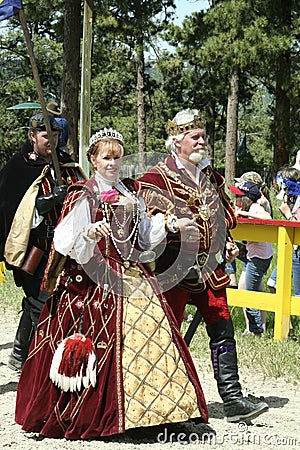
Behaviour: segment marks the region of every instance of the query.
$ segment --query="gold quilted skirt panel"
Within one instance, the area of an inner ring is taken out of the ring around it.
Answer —
[[[128,270],[123,274],[124,288],[123,333],[122,365],[123,369],[125,416],[125,429],[140,426],[158,425],[164,422],[174,422],[185,421],[194,417],[199,417],[196,393],[193,385],[190,381],[183,361],[173,340],[169,322],[162,308],[158,297],[154,295],[150,285],[138,270],[133,274],[132,270]]]

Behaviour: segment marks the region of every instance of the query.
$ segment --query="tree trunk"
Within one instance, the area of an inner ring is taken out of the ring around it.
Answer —
[[[239,84],[239,78],[237,69],[234,69],[231,74],[230,82],[230,86],[228,98],[227,109],[227,119],[226,142],[226,155],[225,174],[226,184],[228,185],[233,183],[235,175],[236,169],[236,161],[237,139],[238,113],[238,106]]]
[[[144,88],[144,57],[143,38],[141,34],[137,39],[137,47],[136,45],[137,53],[137,106],[138,138],[138,166],[139,174],[144,173],[145,169],[145,161],[146,139],[146,123],[145,110],[144,95],[145,97]]]
[[[63,46],[64,50],[63,59],[63,70],[62,93],[61,106],[62,104],[62,115],[68,120],[69,136],[69,145],[70,153],[76,161],[78,158],[78,151],[79,147],[78,134],[78,129],[79,113],[78,100],[80,80],[80,54],[81,22],[81,0],[65,0],[64,42]]]
[[[290,102],[288,94],[291,84],[291,66],[290,51],[286,51],[281,53],[278,57],[276,68],[275,110],[274,119],[274,136],[275,140],[274,147],[274,155],[273,162],[274,174],[276,174],[283,165],[289,162],[289,152],[291,139],[290,116]],[[281,0],[280,11],[281,27],[288,30],[291,26],[291,0]]]
[[[211,165],[214,169],[215,163],[215,129],[216,107],[216,103],[213,99],[209,104],[208,106],[209,114],[209,120],[207,124],[206,125],[206,135],[208,147],[210,162],[211,160]]]

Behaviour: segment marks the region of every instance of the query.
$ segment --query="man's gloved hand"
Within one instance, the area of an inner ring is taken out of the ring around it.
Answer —
[[[67,192],[67,186],[65,185],[61,185],[59,186],[55,186],[53,190],[53,195],[56,200],[56,204],[62,204],[66,196]]]
[[[52,193],[48,195],[45,195],[37,197],[35,205],[39,214],[41,215],[45,215],[47,213],[57,205],[62,204],[67,193],[67,187],[66,185],[63,185],[59,186],[55,186]]]

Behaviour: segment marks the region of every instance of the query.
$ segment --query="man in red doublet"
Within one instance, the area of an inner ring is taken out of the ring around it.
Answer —
[[[231,262],[235,256],[235,245],[228,231],[236,226],[236,219],[231,201],[225,192],[225,179],[213,169],[207,156],[204,123],[198,115],[198,111],[189,109],[178,112],[173,121],[169,120],[167,130],[169,136],[165,144],[170,156],[160,162],[139,179],[144,186],[146,202],[154,207],[158,205],[154,192],[163,204],[161,198],[165,198],[166,224],[167,234],[165,247],[157,249],[156,275],[180,327],[187,302],[197,306],[205,322],[209,337],[213,367],[219,393],[224,403],[224,412],[229,422],[236,422],[250,420],[267,411],[268,405],[263,402],[255,404],[242,396],[238,373],[236,347],[232,321],[227,303],[226,290],[229,280],[220,261]]]

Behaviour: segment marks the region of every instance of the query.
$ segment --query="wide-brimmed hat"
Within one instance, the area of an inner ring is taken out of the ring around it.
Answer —
[[[249,182],[242,182],[244,183],[239,183],[235,186],[229,186],[229,190],[235,194],[235,195],[242,196],[246,196],[254,202],[255,202],[261,197],[261,193],[258,187],[255,183]]]
[[[44,121],[44,117],[42,113],[38,113],[36,114],[30,118],[29,122],[29,126],[30,130],[39,131],[46,131],[46,126]],[[62,129],[57,122],[54,117],[49,115],[49,120],[52,132],[53,131],[62,131]]]
[[[251,182],[259,186],[261,186],[263,183],[262,177],[256,172],[254,171],[248,171],[250,172],[245,172],[245,173],[240,176],[242,177],[235,178],[235,181],[238,183],[247,182]]]
[[[47,111],[51,114],[59,116],[61,115],[61,110],[59,108],[58,104],[55,102],[49,102],[46,107]]]

